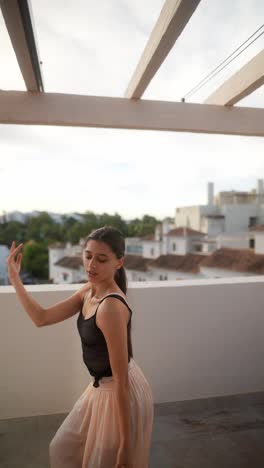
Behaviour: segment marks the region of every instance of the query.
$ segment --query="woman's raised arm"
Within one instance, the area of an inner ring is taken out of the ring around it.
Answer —
[[[22,256],[21,250],[23,243],[16,247],[15,242],[13,242],[11,248],[9,256],[7,260],[8,274],[11,283],[15,289],[18,297],[23,307],[31,319],[35,324],[38,327],[54,324],[65,320],[76,314],[81,308],[84,295],[88,290],[90,286],[86,284],[67,299],[56,304],[48,308],[43,308],[26,290],[19,276],[21,266]]]

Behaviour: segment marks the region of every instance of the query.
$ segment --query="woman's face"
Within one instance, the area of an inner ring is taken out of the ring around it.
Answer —
[[[83,253],[83,257],[84,267],[87,273],[89,281],[93,283],[96,283],[113,279],[117,269],[123,264],[123,259],[117,259],[115,254],[108,245],[101,241],[93,240],[89,240],[87,243]]]

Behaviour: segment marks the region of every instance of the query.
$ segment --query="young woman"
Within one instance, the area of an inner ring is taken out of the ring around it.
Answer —
[[[126,301],[126,276],[123,264],[124,260],[125,242],[119,231],[109,226],[93,231],[86,240],[83,255],[84,268],[88,276],[88,282],[78,291],[66,300],[45,309],[27,293],[19,277],[22,255],[21,251],[22,243],[17,248],[14,241],[7,261],[10,281],[16,290],[19,299],[29,316],[38,327],[50,325],[66,320],[79,312],[77,323],[82,345],[84,363],[94,379],[80,397],[56,433],[50,445],[50,460],[51,468],[147,468],[153,421],[153,396],[152,391],[142,371],[133,358],[131,338],[131,321],[132,311]]]

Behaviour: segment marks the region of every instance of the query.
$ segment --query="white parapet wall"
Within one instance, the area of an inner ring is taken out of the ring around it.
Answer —
[[[192,280],[146,283],[131,283],[128,296],[133,309],[132,336],[134,358],[142,369],[153,390],[155,403],[167,402],[259,391],[264,390],[263,356],[264,352],[264,277],[247,278],[229,278],[214,280]],[[21,308],[12,287],[2,286],[0,292],[0,419],[68,412],[91,380],[82,361],[81,347],[76,325],[77,315],[62,323],[38,329]],[[76,285],[49,285],[45,286],[27,286],[28,291],[45,307],[66,298],[77,289]]]

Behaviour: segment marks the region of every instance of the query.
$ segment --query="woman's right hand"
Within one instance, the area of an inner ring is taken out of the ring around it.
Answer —
[[[19,276],[20,270],[21,268],[22,254],[21,252],[19,253],[23,245],[22,243],[17,246],[19,247],[16,247],[16,245],[15,241],[13,241],[11,247],[9,255],[7,259],[7,263],[8,275],[11,285]]]

